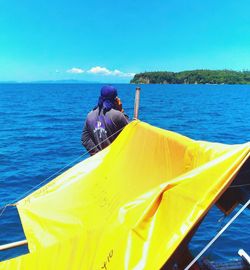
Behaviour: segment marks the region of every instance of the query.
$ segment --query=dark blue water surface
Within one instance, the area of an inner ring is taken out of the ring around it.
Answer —
[[[21,198],[28,192],[42,181],[49,182],[47,178],[84,153],[80,138],[84,120],[87,113],[96,104],[101,85],[95,84],[1,84],[0,88],[0,207]],[[250,141],[250,86],[240,85],[142,85],[139,118],[153,125],[180,133],[195,139],[213,141],[231,144],[242,143]],[[237,258],[237,252],[239,248],[243,248],[250,253],[250,211],[246,210],[239,217],[208,251],[205,255],[218,260]],[[0,244],[3,244],[24,239],[22,228],[15,207],[7,207],[0,218]],[[217,208],[213,208],[195,238],[191,246],[194,254],[198,253],[228,219],[218,222],[223,215]],[[129,116],[133,117],[134,96],[135,85],[117,84],[119,95],[123,102],[125,110]],[[0,261],[12,257],[27,251],[25,247],[0,253]],[[70,166],[79,161],[74,162]]]

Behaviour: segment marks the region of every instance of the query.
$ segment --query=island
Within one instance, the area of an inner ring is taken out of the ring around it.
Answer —
[[[134,77],[129,83],[140,84],[250,84],[250,71],[244,71],[222,70],[192,70],[190,71],[172,72],[164,71],[137,73]]]

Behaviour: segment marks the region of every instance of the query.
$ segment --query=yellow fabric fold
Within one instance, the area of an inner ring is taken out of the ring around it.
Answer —
[[[109,147],[92,157],[81,162],[53,180],[18,203],[18,210],[29,245],[30,254],[26,255],[0,263],[0,269],[88,269],[158,269],[167,261],[184,238],[228,187],[250,154],[250,144],[234,145],[226,145],[192,140],[176,133],[160,129],[139,121],[132,121]]]

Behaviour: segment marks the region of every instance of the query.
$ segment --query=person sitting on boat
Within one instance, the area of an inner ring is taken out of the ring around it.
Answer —
[[[123,110],[121,101],[118,97],[117,93],[117,89],[112,86],[108,85],[101,88],[101,94],[98,101],[98,104],[87,116],[83,130],[81,140],[83,145],[92,156],[109,145],[119,134],[123,128],[127,125],[129,121]]]

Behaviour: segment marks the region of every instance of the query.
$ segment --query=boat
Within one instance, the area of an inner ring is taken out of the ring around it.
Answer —
[[[16,203],[17,208],[28,244],[29,253],[0,263],[0,269],[8,270],[71,269],[75,270],[86,269],[114,270],[121,269],[184,269],[193,258],[189,257],[188,244],[197,229],[213,205],[217,205],[227,215],[239,204],[243,204],[249,200],[250,188],[250,143],[231,145],[194,140],[174,132],[161,129],[135,119],[127,125],[112,144],[97,154],[82,161],[57,177],[53,180]]]

